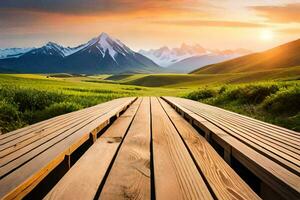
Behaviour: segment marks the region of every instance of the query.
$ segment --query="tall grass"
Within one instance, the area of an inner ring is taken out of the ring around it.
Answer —
[[[90,90],[74,88],[68,88],[65,90],[45,90],[20,87],[21,86],[4,85],[0,85],[0,132],[5,133],[22,127],[26,125],[35,123],[59,115],[74,111],[116,98],[128,95],[129,92],[123,93],[101,89],[97,90]],[[75,91],[78,93],[69,93],[68,91]]]
[[[221,86],[217,87],[208,87],[200,88],[184,96],[186,98],[192,99],[220,107],[253,117],[261,120],[276,124],[293,130],[300,131],[300,81],[295,81],[277,82],[271,81],[273,82],[267,82]]]
[[[58,76],[50,76],[34,74],[0,74],[0,134],[8,132],[22,127],[31,124],[59,115],[88,107],[117,98],[132,96],[154,96],[171,95],[183,91],[179,89],[157,88],[148,88],[144,87],[105,83],[97,81],[99,77],[94,78],[90,77]]]

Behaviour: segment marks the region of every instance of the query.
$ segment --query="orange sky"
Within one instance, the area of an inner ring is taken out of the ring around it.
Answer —
[[[82,43],[98,35],[102,32],[106,32],[114,37],[118,38],[130,47],[136,50],[142,48],[146,49],[159,47],[165,45],[172,47],[177,46],[184,42],[192,44],[197,43],[205,47],[222,49],[229,48],[247,48],[253,50],[262,50],[296,39],[300,38],[300,0],[239,1],[227,0],[212,0],[208,1],[202,0],[87,0],[75,0],[71,1],[63,0],[10,0],[0,2],[0,48],[11,47],[40,46],[49,41],[53,41],[68,46],[74,46]]]

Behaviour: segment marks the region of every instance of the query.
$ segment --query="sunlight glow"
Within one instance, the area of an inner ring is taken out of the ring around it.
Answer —
[[[269,41],[273,39],[273,32],[270,30],[263,30],[260,34],[260,39],[264,41]]]

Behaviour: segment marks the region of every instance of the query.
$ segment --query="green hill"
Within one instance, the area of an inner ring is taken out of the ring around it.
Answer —
[[[116,83],[128,85],[144,86],[149,87],[163,87],[182,88],[180,87],[189,88],[193,88],[198,87],[201,85],[222,84],[239,83],[243,83],[259,81],[276,80],[299,80],[300,76],[300,66],[295,67],[281,68],[269,70],[241,73],[214,74],[146,74],[124,75],[112,75],[106,78],[105,81],[109,81],[111,83]]]
[[[270,70],[289,67],[300,66],[300,39],[293,41],[271,49],[260,53],[256,53],[234,59],[216,64],[206,66],[196,70],[190,73],[197,74],[214,74],[233,73],[250,72]]]

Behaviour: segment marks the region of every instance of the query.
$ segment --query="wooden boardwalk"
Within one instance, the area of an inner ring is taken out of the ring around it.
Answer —
[[[300,137],[298,133],[220,109],[193,101],[170,97],[161,98],[151,97],[141,98],[121,98],[89,108],[60,116],[0,136],[0,199],[7,199],[131,199],[249,199],[300,199],[299,155]]]

